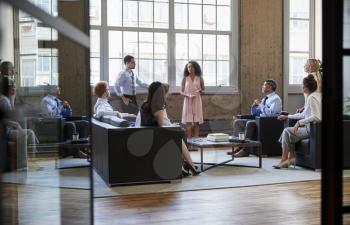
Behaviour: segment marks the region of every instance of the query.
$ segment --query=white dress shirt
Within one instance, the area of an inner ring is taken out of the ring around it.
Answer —
[[[129,95],[133,96],[135,95],[134,91],[136,91],[136,84],[141,87],[143,87],[147,88],[148,86],[147,84],[143,82],[136,76],[135,75],[131,69],[124,68],[119,74],[117,78],[115,83],[114,88],[115,91],[118,96]]]
[[[100,118],[104,116],[118,116],[119,112],[118,111],[114,111],[112,107],[108,102],[108,99],[104,98],[98,98],[94,106],[94,116]]]

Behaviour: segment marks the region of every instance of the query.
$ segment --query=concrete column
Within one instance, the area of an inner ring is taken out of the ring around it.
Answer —
[[[3,61],[9,61],[14,62],[14,42],[13,21],[13,8],[6,3],[0,1],[0,59]]]

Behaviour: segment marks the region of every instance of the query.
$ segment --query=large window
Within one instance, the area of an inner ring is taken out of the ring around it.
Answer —
[[[57,31],[46,26],[35,18],[19,10],[19,62],[20,84],[22,86],[35,86],[49,84],[58,84],[58,54],[57,49],[51,48],[42,48],[43,42],[48,41],[55,41],[58,37]],[[57,16],[57,0],[29,0],[33,3],[51,15]]]
[[[307,59],[314,57],[314,50],[315,44],[313,36],[314,32],[314,0],[285,0],[286,4],[288,8],[287,13],[286,11],[288,24],[286,24],[288,28],[286,37],[288,46],[286,49],[287,54],[286,64],[287,68],[289,68],[288,72],[289,78],[289,84],[301,84],[303,77],[305,77],[304,66]]]
[[[92,84],[100,79],[109,81],[112,86],[118,74],[123,68],[123,57],[128,54],[135,56],[137,65],[134,72],[139,78],[148,83],[155,81],[168,82],[172,87],[180,85],[185,64],[190,60],[197,60],[201,66],[206,87],[222,87],[222,89],[232,90],[237,88],[238,58],[238,1],[222,0],[176,0],[172,1],[164,0],[147,0],[142,1],[130,0],[90,0],[91,48],[91,78]]]

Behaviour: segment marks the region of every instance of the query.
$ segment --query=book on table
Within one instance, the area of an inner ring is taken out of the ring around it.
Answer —
[[[224,133],[211,133],[207,135],[207,139],[208,141],[219,142],[225,142],[229,141],[229,135]]]

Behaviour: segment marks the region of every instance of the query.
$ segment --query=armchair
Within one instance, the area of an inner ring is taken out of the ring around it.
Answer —
[[[300,141],[295,144],[295,152],[296,164],[303,167],[311,168],[316,170],[321,168],[321,142],[322,126],[321,122],[315,122],[311,124],[310,125],[310,138],[306,139]]]
[[[277,120],[277,117],[255,117],[251,115],[238,115],[237,118],[240,119],[255,120],[256,124],[256,139],[262,143],[262,154],[268,156],[281,155],[282,150],[281,149],[281,144],[279,143],[279,139],[282,132],[284,128],[284,123],[281,121]]]
[[[38,139],[40,144],[46,144],[55,143],[63,141],[64,138],[63,131],[65,120],[64,118],[31,118],[27,119],[27,128],[32,129],[35,133]]]
[[[322,143],[321,145],[322,123],[320,122],[310,124],[310,138],[302,140],[295,145],[295,150],[296,164],[300,166],[309,168],[317,170],[317,169],[321,169],[321,149]],[[346,136],[350,130],[350,120],[345,120],[344,118],[343,123],[343,169],[350,169],[350,140]],[[289,126],[295,124],[296,120],[292,120],[289,122]]]

